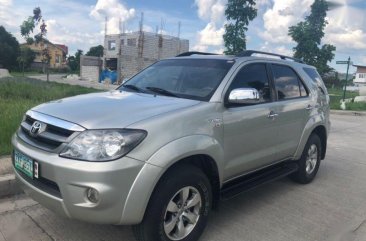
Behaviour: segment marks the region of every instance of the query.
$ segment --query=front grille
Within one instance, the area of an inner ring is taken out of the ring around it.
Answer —
[[[47,123],[43,121],[40,121],[43,126],[44,124],[42,131],[38,133],[34,134],[31,133],[31,130],[33,123],[40,120],[38,120],[28,115],[27,114],[19,129],[18,134],[19,138],[25,142],[40,149],[45,150],[51,152],[55,152],[59,151],[64,144],[69,142],[78,132],[70,130],[54,125],[51,123]]]

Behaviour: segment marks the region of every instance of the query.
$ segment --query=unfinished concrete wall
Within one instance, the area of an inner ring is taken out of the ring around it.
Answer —
[[[80,74],[81,78],[86,80],[93,81],[99,81],[99,78],[102,66],[102,59],[98,57],[88,56],[86,56],[82,55],[80,59]]]
[[[111,59],[115,58],[119,60],[119,65],[120,71],[119,76],[120,80],[130,77],[148,66],[161,59],[169,58],[177,55],[181,53],[189,51],[189,42],[190,41],[171,36],[145,32],[134,32],[132,33],[118,34],[106,36],[104,45],[105,47],[105,53],[104,57],[107,59]]]

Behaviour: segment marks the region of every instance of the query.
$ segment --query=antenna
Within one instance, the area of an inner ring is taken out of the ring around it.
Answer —
[[[143,26],[144,16],[144,12],[141,12],[141,16],[139,30],[141,33],[143,30]]]
[[[165,27],[165,21],[162,17],[161,19],[160,33],[162,36],[163,32],[163,31]]]
[[[119,34],[123,33],[122,32],[122,25],[121,18],[119,18]]]
[[[178,24],[178,37],[177,35],[178,39],[180,39],[181,25],[181,21],[179,21]]]
[[[108,26],[108,16],[105,16],[105,32],[104,30],[105,34],[106,37],[107,33],[108,29],[107,30]]]

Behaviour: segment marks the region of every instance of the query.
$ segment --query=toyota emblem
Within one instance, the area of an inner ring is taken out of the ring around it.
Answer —
[[[32,125],[30,129],[30,133],[32,136],[36,136],[42,132],[43,132],[45,128],[44,124],[38,121],[35,121]]]

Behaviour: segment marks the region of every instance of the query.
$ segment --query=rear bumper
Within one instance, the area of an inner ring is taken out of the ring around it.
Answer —
[[[42,205],[63,216],[88,222],[107,224],[133,224],[138,223],[142,220],[145,209],[156,179],[162,168],[160,168],[132,158],[126,157],[110,162],[87,162],[61,158],[56,154],[43,151],[33,147],[23,142],[15,134],[12,139],[12,143],[15,149],[39,163],[39,167],[40,179],[31,179],[19,171],[14,168],[17,179],[27,194]],[[86,189],[93,188],[99,192],[100,199],[98,203],[93,203],[88,200],[86,196]],[[146,185],[142,185],[141,181],[149,181],[150,183]],[[150,176],[146,178],[146,170],[149,170]],[[136,200],[141,201],[133,203]]]

